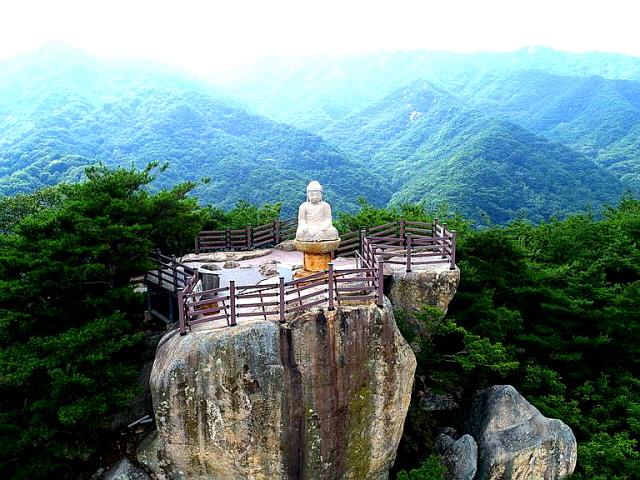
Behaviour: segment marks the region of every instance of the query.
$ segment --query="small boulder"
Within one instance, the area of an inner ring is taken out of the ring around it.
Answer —
[[[234,260],[231,260],[224,263],[223,268],[226,269],[238,268],[240,266],[239,262],[238,262]]]
[[[476,394],[473,400],[467,430],[477,440],[479,452],[477,479],[482,480],[507,478],[511,480],[540,479],[551,480],[565,478],[574,471],[577,455],[577,446],[574,434],[568,426],[559,420],[546,418],[510,385],[492,386]]]
[[[155,479],[160,480],[168,480],[166,476],[163,472],[163,468],[168,468],[168,462],[163,460],[159,455],[158,436],[156,429],[147,435],[142,441],[138,447],[136,454],[136,460],[149,471],[153,472]]]
[[[460,271],[457,267],[450,271],[448,264],[436,264],[424,267],[418,271],[417,266],[413,272],[406,272],[404,265],[387,264],[384,268],[389,268],[392,275],[389,298],[396,309],[402,309],[410,316],[421,310],[424,305],[435,306],[446,314],[448,307],[456,292],[460,279]]]
[[[141,469],[132,464],[130,460],[126,458],[123,458],[109,469],[102,477],[103,480],[150,480],[149,475]]]
[[[259,265],[259,273],[265,277],[270,277],[279,275],[278,268],[277,269],[278,262],[275,260],[268,260]]]
[[[213,271],[217,271],[222,269],[219,264],[213,263],[205,263],[200,266],[201,269]]]

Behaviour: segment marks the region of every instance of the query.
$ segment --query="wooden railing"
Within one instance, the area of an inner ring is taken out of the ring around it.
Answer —
[[[341,235],[341,244],[337,252],[339,256],[356,255],[356,268],[336,270],[331,262],[328,270],[300,279],[287,282],[281,276],[278,283],[263,285],[239,285],[233,280],[226,287],[203,290],[196,271],[176,261],[175,257],[156,255],[157,269],[147,273],[147,279],[160,285],[164,285],[177,294],[180,333],[184,335],[190,327],[200,323],[224,320],[226,325],[233,326],[242,318],[259,318],[285,321],[287,314],[321,305],[331,310],[345,302],[375,301],[381,307],[384,297],[384,265],[403,265],[408,273],[416,266],[447,263],[451,269],[455,269],[456,231],[451,232],[437,219],[430,223],[401,220]],[[206,231],[199,234],[196,240],[196,252],[249,249],[270,246],[295,237],[296,219],[289,219],[242,230]]]
[[[278,283],[266,285],[238,285],[233,280],[225,287],[199,291],[197,276],[183,290],[178,292],[179,316],[179,330],[182,335],[186,334],[188,328],[201,323],[225,320],[226,326],[235,326],[241,318],[258,318],[278,320],[284,323],[287,314],[311,308],[315,306],[325,305],[329,311],[345,303],[375,301],[380,307],[383,303],[383,275],[382,262],[373,267],[367,266],[345,270],[335,270],[332,262],[327,271],[321,272],[299,279],[286,282],[281,276]]]
[[[164,289],[175,293],[186,288],[192,278],[198,274],[196,270],[176,260],[175,256],[170,257],[162,254],[157,250],[150,255],[151,260],[154,265],[154,269],[146,272],[144,280],[149,283],[155,284]]]
[[[451,268],[455,268],[455,251],[456,233],[447,231],[446,225],[440,224],[437,218],[432,223],[402,220],[347,233],[341,235],[341,242],[336,252],[336,256],[347,256],[363,250],[365,237],[369,237],[381,250],[387,250],[391,247],[402,247],[408,249],[404,254],[410,272],[410,266],[431,263],[446,263],[419,259],[429,257],[437,257],[437,252],[441,252],[441,259],[451,263]],[[230,229],[214,231],[203,231],[198,234],[195,243],[195,253],[202,253],[214,251],[248,250],[272,246],[286,240],[294,240],[297,226],[296,218],[292,218],[263,225],[236,230]],[[386,252],[387,256],[395,252]],[[396,259],[388,263],[397,263]]]
[[[422,266],[431,264],[448,263],[451,270],[455,268],[457,235],[455,231],[451,232],[446,229],[446,224],[440,224],[437,218],[430,224],[425,222],[401,221],[375,227],[362,234],[363,244],[361,251],[364,258],[369,261],[371,257],[380,258],[385,263],[389,264],[404,265],[407,272],[411,272],[414,266]]]
[[[272,246],[286,240],[291,240],[295,238],[297,223],[295,218],[283,220],[276,220],[271,223],[253,227],[250,226],[243,229],[233,229],[200,231],[195,240],[195,254],[216,251],[224,251],[247,250]]]

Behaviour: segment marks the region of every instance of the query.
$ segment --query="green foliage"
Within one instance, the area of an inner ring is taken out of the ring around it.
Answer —
[[[447,314],[461,327],[478,337],[480,353],[487,342],[499,342],[519,366],[503,380],[512,384],[547,416],[561,419],[572,427],[580,444],[577,478],[633,478],[638,469],[637,450],[640,383],[636,373],[640,370],[640,254],[637,246],[640,239],[640,200],[624,199],[618,207],[606,209],[603,221],[588,214],[572,216],[563,221],[555,220],[535,226],[522,220],[503,228],[493,228],[470,233],[459,242],[458,260],[461,271],[461,286]]]
[[[396,478],[398,480],[440,480],[444,479],[445,469],[441,462],[440,456],[435,455],[431,455],[423,462],[419,468],[408,471],[403,470],[398,472]]]
[[[416,374],[420,376],[428,375],[436,389],[443,388],[453,390],[462,387],[472,391],[485,387],[518,368],[519,364],[500,342],[492,342],[487,338],[473,333],[458,325],[451,318],[443,318],[442,312],[435,307],[425,306],[421,312],[416,315],[416,321],[423,324],[422,330],[429,333],[416,338],[413,343],[418,363]]]
[[[640,454],[637,449],[637,440],[630,438],[628,432],[620,432],[612,435],[602,432],[593,435],[589,441],[583,444],[578,444],[579,456],[583,464],[582,472],[571,478],[595,480],[628,480],[636,478],[640,468]]]
[[[43,209],[59,206],[66,196],[66,192],[69,187],[64,184],[60,184],[53,187],[47,187],[30,194],[20,194],[13,196],[7,196],[0,198],[0,233],[10,233],[22,219]]]
[[[399,329],[414,348],[418,360],[416,377],[432,391],[453,393],[456,400],[464,404],[474,392],[491,384],[508,383],[513,385],[547,417],[563,419],[573,430],[580,445],[576,478],[637,478],[640,429],[640,359],[640,201],[627,196],[615,207],[606,208],[599,219],[588,213],[536,225],[522,219],[504,227],[489,227],[477,230],[460,227],[457,252],[462,281],[445,318],[437,308],[425,307],[416,319],[424,328],[417,328],[402,310],[396,312]],[[433,452],[433,442],[438,430],[437,418],[422,409],[416,396],[410,406],[396,465],[406,470]],[[400,214],[394,209],[379,209],[363,204],[362,211],[340,217],[346,225],[371,226],[395,219]]]
[[[225,211],[219,208],[207,207],[207,220],[204,226],[205,229],[215,230],[219,230],[227,228],[236,229],[242,229],[248,226],[257,226],[270,223],[279,218],[282,204],[280,203],[265,204],[259,207],[252,204],[246,201],[242,200],[229,210]]]
[[[0,470],[15,479],[54,478],[72,474],[79,467],[88,465],[115,414],[124,409],[137,391],[136,382],[141,361],[141,336],[136,331],[142,309],[142,297],[132,291],[131,278],[142,274],[148,267],[148,254],[152,248],[163,247],[179,249],[187,237],[190,243],[204,220],[204,214],[187,195],[193,185],[179,185],[168,191],[149,193],[147,187],[155,178],[155,165],[142,170],[126,169],[111,170],[103,166],[88,168],[85,182],[65,187],[63,196],[46,191],[3,204],[22,208],[4,211],[16,212],[10,231],[0,235]],[[172,222],[168,222],[164,215],[170,213]]]

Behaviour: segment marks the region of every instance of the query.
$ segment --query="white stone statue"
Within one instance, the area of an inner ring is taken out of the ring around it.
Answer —
[[[332,223],[332,216],[330,204],[322,200],[322,187],[318,181],[311,181],[307,187],[307,201],[301,204],[299,208],[298,219],[298,225],[296,233],[296,240],[306,242],[314,242],[339,240],[338,232]]]

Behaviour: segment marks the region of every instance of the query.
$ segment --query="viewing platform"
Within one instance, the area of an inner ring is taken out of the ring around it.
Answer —
[[[302,252],[292,250],[290,243],[296,232],[295,218],[240,230],[203,231],[196,237],[195,252],[179,259],[156,253],[154,258],[157,268],[148,272],[145,279],[149,293],[149,313],[170,322],[178,322],[181,334],[186,334],[191,327],[207,322],[216,327],[235,326],[238,322],[259,319],[285,322],[288,315],[305,309],[318,308],[332,310],[337,306],[370,302],[383,305],[385,289],[385,277],[400,272],[455,269],[456,233],[448,231],[437,219],[431,223],[402,220],[341,235],[341,242],[327,270],[297,279],[292,274],[302,267]],[[152,300],[163,296],[164,311]]]

